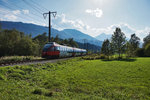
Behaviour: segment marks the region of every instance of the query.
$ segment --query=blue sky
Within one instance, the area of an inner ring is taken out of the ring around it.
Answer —
[[[77,29],[89,35],[94,37],[102,33],[111,34],[112,34],[116,27],[120,27],[127,37],[130,37],[131,34],[136,33],[141,39],[147,35],[150,31],[150,0],[0,0],[0,20],[19,21],[30,23],[33,23],[46,26],[48,25],[48,19],[44,19],[42,13],[48,12],[48,10],[53,11],[57,11],[57,15],[56,19],[52,18],[52,27],[60,30],[68,28],[73,29]]]

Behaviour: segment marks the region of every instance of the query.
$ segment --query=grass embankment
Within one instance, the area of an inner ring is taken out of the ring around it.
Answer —
[[[26,66],[22,66],[6,67],[0,68],[0,99],[5,100],[11,99],[12,100],[30,100],[39,99],[39,100],[43,99],[47,100],[48,99],[69,99],[67,100],[77,99],[102,100],[100,99],[107,100],[112,100],[137,99],[142,100],[140,99],[145,99],[149,100],[150,98],[150,58],[137,58],[136,60],[122,61],[113,61],[91,60],[84,60],[80,58],[70,60],[56,63],[56,64],[41,64]]]
[[[27,56],[6,56],[4,57],[0,57],[0,64],[7,63],[18,62],[23,61],[27,61],[36,60],[43,59],[41,57]]]

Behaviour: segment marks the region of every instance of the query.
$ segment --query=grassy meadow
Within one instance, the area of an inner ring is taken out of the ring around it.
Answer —
[[[110,61],[98,60],[100,59],[94,60],[83,60],[81,57],[73,59],[59,62],[51,64],[50,63],[44,64],[17,66],[0,67],[0,100],[51,100],[55,99],[60,100],[150,100],[150,58],[137,58],[129,60],[118,61],[116,60]]]

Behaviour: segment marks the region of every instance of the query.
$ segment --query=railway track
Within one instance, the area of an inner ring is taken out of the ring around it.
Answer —
[[[70,57],[72,58],[67,58],[53,59],[45,59],[37,60],[23,61],[16,62],[2,63],[1,62],[0,67],[10,66],[19,65],[27,65],[34,64],[43,63],[41,64],[46,63],[54,63],[60,61],[71,59],[74,57]]]

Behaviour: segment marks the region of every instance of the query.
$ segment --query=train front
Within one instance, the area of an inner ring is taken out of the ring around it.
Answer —
[[[58,58],[60,53],[60,52],[57,45],[53,42],[51,43],[49,43],[45,44],[45,45],[42,51],[42,57],[45,58]]]

